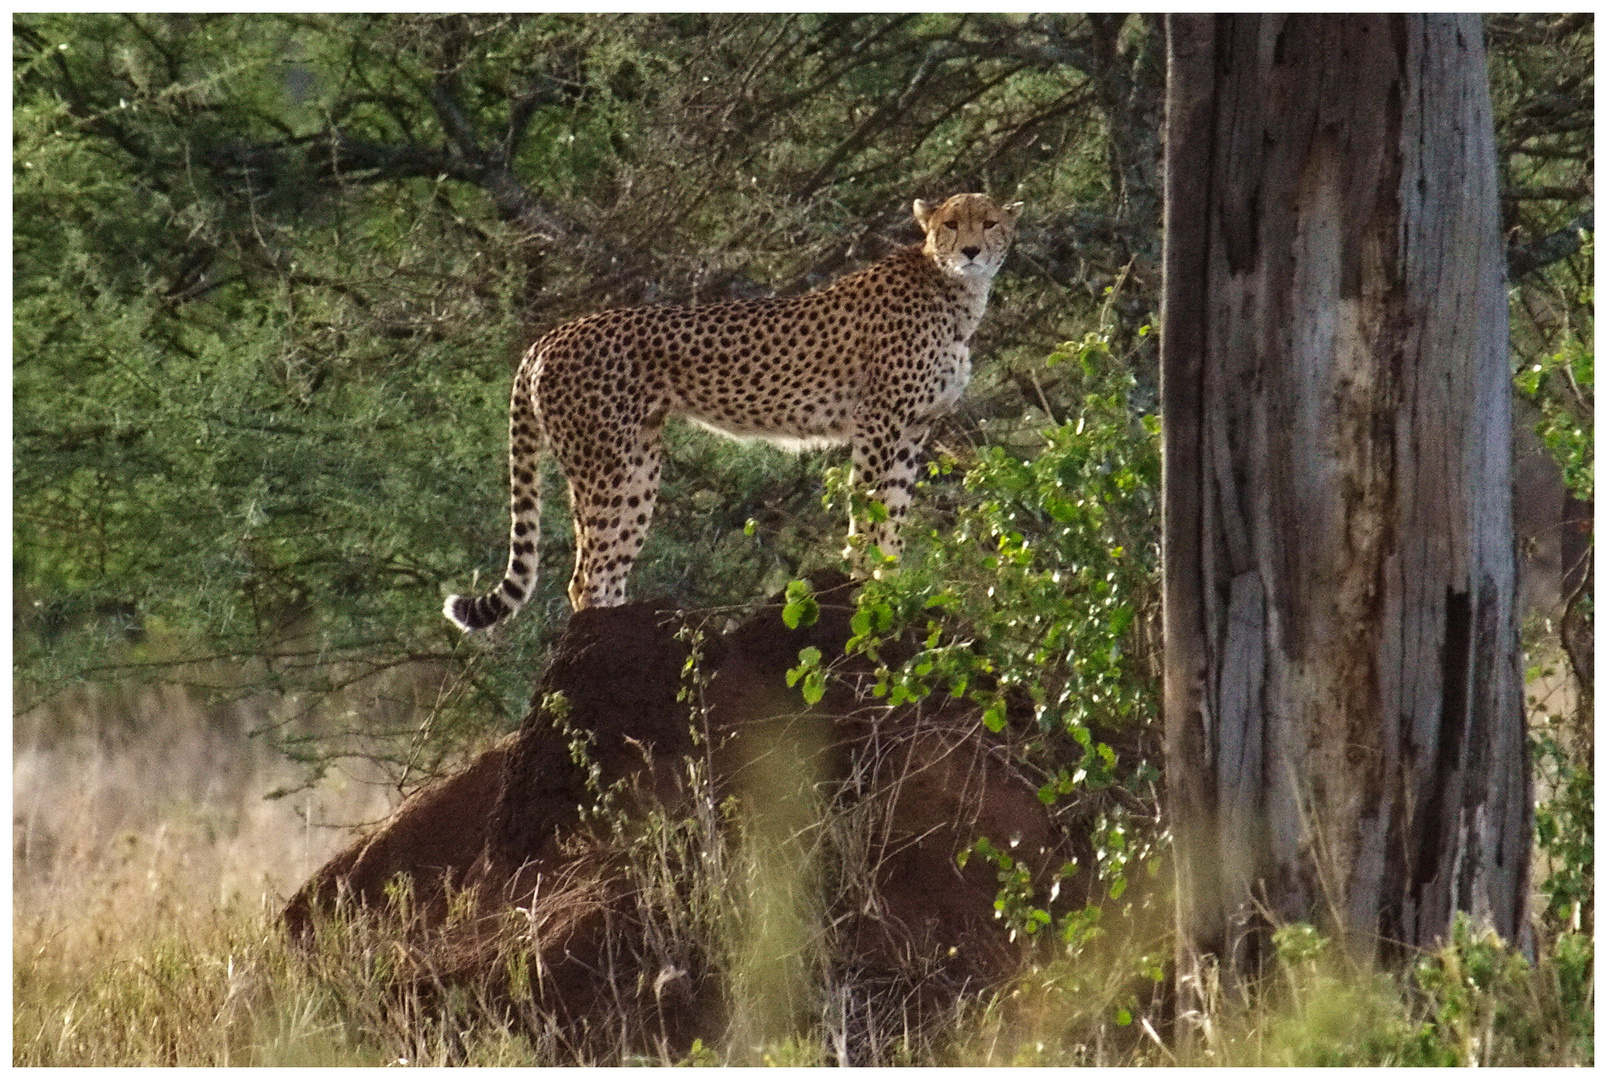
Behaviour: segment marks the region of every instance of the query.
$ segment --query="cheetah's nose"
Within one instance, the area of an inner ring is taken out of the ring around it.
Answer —
[[[980,252],[980,247],[975,246],[971,246],[962,249],[962,253],[969,259],[975,259]]]

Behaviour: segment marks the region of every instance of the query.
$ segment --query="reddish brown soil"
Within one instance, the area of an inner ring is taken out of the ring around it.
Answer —
[[[413,894],[403,933],[421,985],[473,984],[581,1059],[607,1061],[629,1052],[683,1054],[695,1036],[718,1045],[727,1017],[717,965],[691,941],[664,934],[630,857],[596,815],[581,814],[596,798],[570,744],[584,732],[604,790],[617,782],[614,813],[628,818],[654,805],[681,819],[694,809],[686,761],[704,759],[683,701],[687,647],[676,635],[690,616],[642,603],[575,613],[521,728],[461,772],[414,794],[384,827],[330,861],[291,899],[283,917],[295,939],[310,945],[324,915],[341,903],[396,921],[393,880],[407,878]],[[1034,868],[1039,880],[1078,852],[1042,805],[1004,739],[988,734],[969,705],[888,710],[857,690],[852,666],[812,710],[784,680],[806,644],[838,658],[849,635],[850,587],[843,578],[816,578],[822,614],[813,626],[788,631],[776,602],[725,635],[704,626],[701,671],[712,672],[702,695],[716,803],[733,794],[747,810],[744,829],[818,834],[809,791],[826,793],[839,817],[859,822],[858,839],[822,873],[835,933],[830,937],[834,977],[865,986],[864,1001],[895,1002],[900,1024],[943,1015],[959,996],[998,987],[1018,969],[1022,954],[993,910],[997,869],[981,857],[957,867],[956,852],[985,835]],[[541,703],[556,691],[568,702],[561,722]],[[875,1010],[867,1007],[858,1034],[874,1039]]]

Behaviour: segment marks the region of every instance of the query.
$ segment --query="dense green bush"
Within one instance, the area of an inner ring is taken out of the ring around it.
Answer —
[[[1030,737],[1020,741],[1025,765],[1039,777],[1039,796],[1074,832],[1091,836],[1093,895],[1062,896],[1062,883],[1080,869],[1068,863],[1049,880],[1036,880],[1010,852],[1010,837],[980,837],[958,857],[983,859],[996,868],[1001,888],[994,907],[1016,934],[1042,942],[1045,961],[1087,960],[1094,948],[1106,957],[1102,987],[1087,998],[1110,1005],[1088,1019],[1092,1028],[1129,1025],[1142,1004],[1158,1003],[1163,948],[1152,931],[1164,922],[1165,890],[1151,887],[1127,894],[1135,871],[1146,885],[1158,884],[1163,841],[1157,809],[1158,422],[1138,407],[1129,358],[1113,354],[1109,332],[1092,332],[1048,355],[1043,368],[1059,373],[1074,421],[1033,423],[1006,434],[1006,445],[982,445],[966,463],[942,456],[931,464],[902,558],[894,565],[858,536],[851,543],[853,560],[874,572],[857,596],[846,653],[862,655],[878,665],[873,694],[893,706],[935,695],[969,699],[995,732],[1012,723]],[[808,702],[820,699],[834,659],[810,647],[790,676]],[[856,513],[875,519],[881,508],[836,475],[827,501],[856,503]],[[812,621],[816,610],[806,582],[793,583],[784,617],[791,623]],[[1099,940],[1113,923],[1117,948]],[[1064,989],[1064,971],[1048,981]]]

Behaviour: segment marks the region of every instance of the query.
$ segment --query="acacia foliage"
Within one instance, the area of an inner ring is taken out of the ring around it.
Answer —
[[[519,713],[532,661],[559,614],[572,549],[560,499],[549,500],[536,616],[491,648],[463,647],[436,613],[442,593],[496,573],[505,554],[505,387],[524,344],[559,320],[606,305],[800,291],[913,239],[908,203],[974,188],[1028,200],[1036,219],[978,351],[1045,352],[1132,257],[1128,237],[1154,234],[1141,216],[1143,171],[1117,164],[1101,116],[1155,91],[1157,39],[1145,20],[944,16],[310,16],[23,15],[14,19],[15,517],[19,689],[26,705],[72,679],[143,675],[293,691],[324,691],[394,669],[438,665],[505,722]],[[840,525],[817,504],[819,462],[725,446],[672,430],[666,498],[633,589],[702,604],[747,600],[827,554]],[[1024,411],[1004,380],[946,432],[950,444],[975,443],[979,418]],[[1080,205],[1086,235],[1071,244],[1048,229]]]
[[[496,575],[505,555],[505,414],[508,377],[526,343],[559,320],[612,304],[701,300],[804,290],[915,238],[908,203],[975,188],[1026,201],[1029,214],[974,347],[982,364],[960,412],[932,440],[959,464],[930,499],[987,498],[956,483],[989,444],[1035,454],[1043,426],[1076,417],[1081,384],[1043,358],[1098,326],[1130,375],[1133,414],[1154,411],[1153,311],[1159,266],[1160,19],[1114,15],[38,15],[14,17],[14,518],[18,690],[25,706],[72,680],[135,675],[315,693],[391,670],[430,670],[496,724],[518,716],[546,635],[560,620],[572,544],[560,497],[548,499],[536,609],[492,647],[464,646],[436,612],[441,594]],[[1519,298],[1539,297],[1533,342],[1559,445],[1581,446],[1578,364],[1553,363],[1589,310],[1575,282],[1592,253],[1567,226],[1588,209],[1591,24],[1572,16],[1500,16],[1489,20],[1508,182],[1514,252],[1528,259]],[[672,429],[665,494],[632,590],[705,605],[745,601],[836,555],[842,522],[819,505],[821,457],[793,458]]]
[[[1503,224],[1509,239],[1508,268],[1512,283],[1512,345],[1517,389],[1540,413],[1536,432],[1561,465],[1569,492],[1580,500],[1593,500],[1593,335],[1594,19],[1590,15],[1526,13],[1488,16],[1492,93],[1496,113]]]

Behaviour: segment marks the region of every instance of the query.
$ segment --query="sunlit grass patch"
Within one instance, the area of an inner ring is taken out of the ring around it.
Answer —
[[[20,724],[14,753],[13,1016],[14,1065],[203,1065],[380,1063],[375,1053],[359,1050],[321,1004],[326,998],[291,958],[274,922],[283,897],[350,837],[348,831],[323,825],[382,817],[390,802],[385,790],[346,779],[284,800],[264,800],[265,793],[295,775],[292,766],[244,738],[240,728],[194,707],[182,694],[153,692],[138,699],[133,717],[54,716],[50,723]]]

